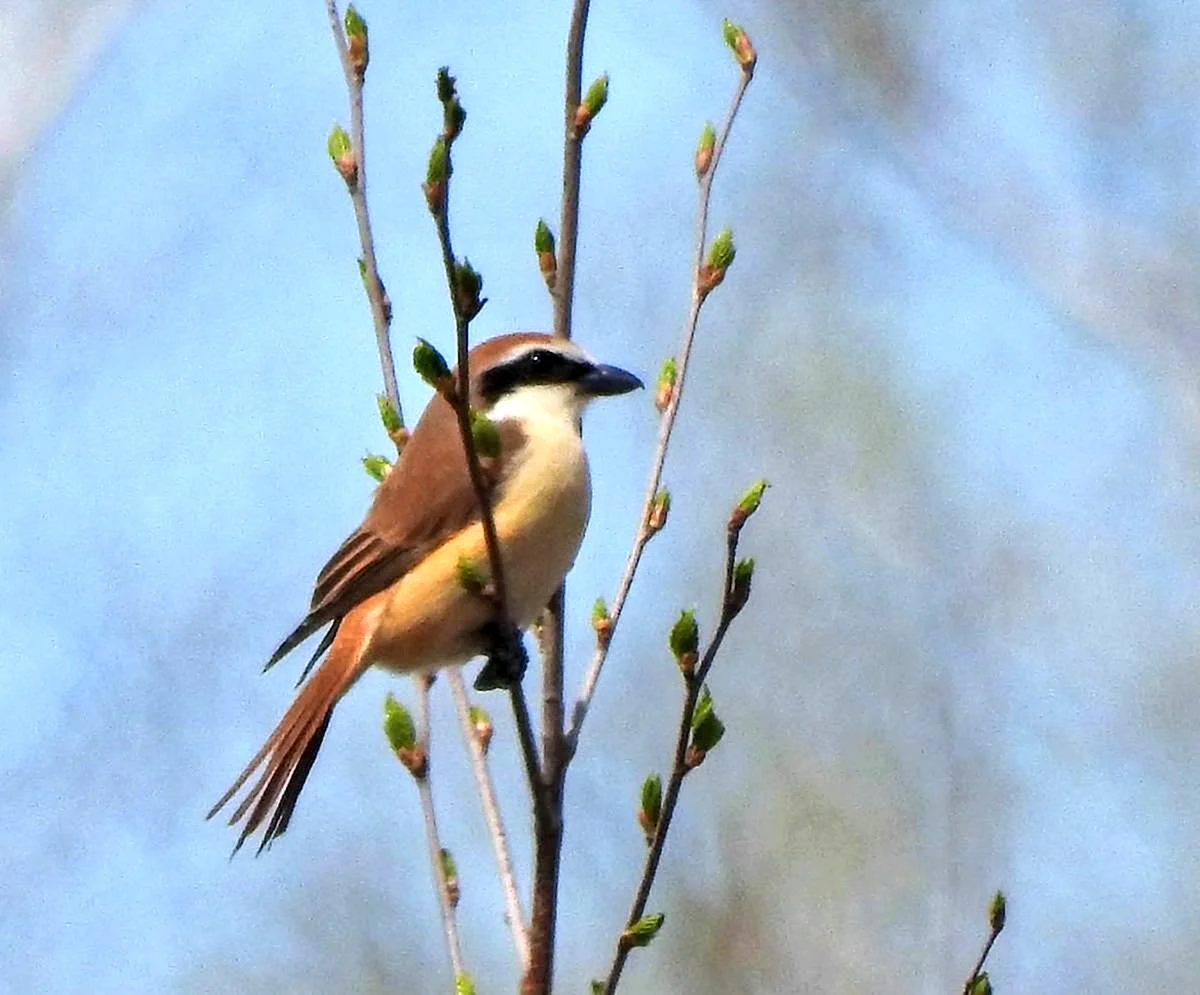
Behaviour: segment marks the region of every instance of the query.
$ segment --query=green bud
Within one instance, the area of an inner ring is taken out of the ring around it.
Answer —
[[[655,397],[655,406],[659,412],[664,412],[670,404],[673,397],[678,375],[678,365],[674,356],[669,356],[663,362],[657,379]]]
[[[556,245],[552,231],[543,219],[539,219],[535,231],[534,244],[535,252],[540,255],[544,253],[555,253]]]
[[[725,227],[718,234],[711,243],[708,256],[708,265],[715,270],[725,270],[733,263],[736,253],[731,228]]]
[[[440,391],[444,389],[450,378],[450,373],[447,363],[440,353],[433,345],[423,338],[418,338],[416,346],[414,347],[412,360],[414,369],[425,382],[435,389]]]
[[[709,171],[715,150],[716,134],[715,128],[711,122],[706,122],[702,130],[695,156],[695,169],[697,178],[703,178]]]
[[[734,568],[729,598],[728,610],[731,616],[735,615],[740,612],[747,602],[750,595],[755,563],[754,558],[746,558],[737,562]]]
[[[439,137],[434,143],[431,150],[428,163],[426,182],[430,185],[438,183],[444,183],[450,178],[452,171],[449,152],[449,146],[443,138]]]
[[[598,597],[594,602],[591,614],[591,624],[597,636],[598,643],[602,646],[607,646],[612,634],[613,622],[604,598]]]
[[[471,414],[471,425],[472,441],[477,455],[481,458],[495,459],[501,455],[501,442],[498,427],[486,414],[473,410]]]
[[[488,712],[480,706],[470,705],[468,711],[471,724],[476,737],[479,741],[484,753],[488,750],[494,731],[494,727]]]
[[[606,104],[608,98],[609,84],[609,77],[606,72],[592,82],[585,94],[583,104],[587,109],[589,118],[594,118]]]
[[[457,878],[458,874],[456,864],[450,850],[442,848],[439,855],[442,872],[448,880]]]
[[[351,153],[352,147],[349,135],[339,124],[335,124],[329,134],[327,141],[327,148],[329,156],[335,163],[345,156]]]
[[[436,89],[437,99],[444,104],[456,98],[456,79],[450,73],[448,66],[443,66],[438,69],[436,76]]]
[[[697,661],[699,636],[694,610],[683,610],[672,628],[669,637],[669,647],[685,676],[690,676]]]
[[[662,783],[659,775],[652,773],[646,777],[641,790],[641,800],[638,821],[646,836],[648,843],[652,840],[660,822],[662,803]]]
[[[378,482],[382,482],[390,472],[392,464],[384,456],[377,454],[368,454],[362,458],[362,464],[366,472],[374,479]]]
[[[750,39],[742,27],[724,18],[722,28],[724,40],[733,52],[744,73],[752,75],[757,59],[756,51]]]
[[[985,970],[972,979],[968,988],[968,995],[992,995],[993,991],[988,974]]]
[[[993,933],[998,934],[1004,929],[1006,922],[1006,896],[1002,891],[997,890],[990,905],[989,914],[989,925]]]
[[[474,558],[465,555],[460,557],[456,563],[456,577],[459,584],[463,589],[473,594],[482,594],[488,585],[488,576],[483,566]]]
[[[716,714],[707,684],[702,690],[692,721],[692,746],[703,753],[707,753],[716,746],[724,735],[725,727]]]
[[[386,432],[390,435],[404,428],[403,423],[396,409],[386,394],[379,394],[376,399],[381,422]]]
[[[731,514],[728,523],[728,529],[733,533],[739,532],[746,520],[758,510],[765,491],[769,484],[765,479],[761,478],[750,486],[740,499]]]
[[[389,692],[386,697],[385,702],[384,730],[390,745],[394,751],[408,750],[415,746],[416,739],[413,721],[407,709]]]
[[[667,522],[671,506],[671,492],[664,487],[657,492],[652,502],[647,520],[647,527],[650,535],[654,535],[664,527]]]
[[[457,976],[455,982],[455,995],[476,995],[476,988],[473,980],[469,974],[464,973]]]
[[[475,317],[486,303],[486,299],[480,297],[483,281],[482,276],[472,267],[468,259],[464,258],[461,262],[456,262],[454,267],[455,307],[457,315],[469,321]]]
[[[621,942],[628,947],[645,947],[653,940],[660,930],[665,920],[665,914],[659,913],[642,916],[634,923],[625,929],[621,935]]]
[[[605,988],[605,984],[601,981],[593,979],[590,983],[590,991],[591,995],[603,995]]]
[[[348,42],[348,53],[352,67],[357,75],[361,78],[365,73],[369,60],[368,33],[367,25],[352,3],[347,8],[344,18],[344,25]]]

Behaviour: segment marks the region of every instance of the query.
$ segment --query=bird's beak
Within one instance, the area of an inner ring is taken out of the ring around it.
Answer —
[[[579,379],[578,383],[583,392],[591,396],[612,396],[626,393],[645,386],[637,376],[617,367],[603,364],[597,364]]]

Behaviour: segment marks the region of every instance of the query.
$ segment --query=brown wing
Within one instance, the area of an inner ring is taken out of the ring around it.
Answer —
[[[306,668],[305,674],[331,643],[339,621],[351,608],[396,582],[448,535],[461,530],[480,517],[452,407],[438,395],[429,403],[400,458],[378,489],[362,525],[346,539],[318,576],[307,617],[282,642],[263,669],[267,669],[322,627],[334,623]],[[507,421],[500,426],[502,461],[510,460],[525,441],[518,426]],[[445,448],[445,438],[456,440],[452,449]]]

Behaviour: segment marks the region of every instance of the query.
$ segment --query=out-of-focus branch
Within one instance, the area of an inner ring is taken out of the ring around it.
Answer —
[[[347,21],[354,29],[349,43],[337,10],[336,0],[326,0],[326,9],[344,73],[349,96],[350,126],[350,140],[353,169],[338,167],[346,182],[355,212],[361,247],[360,271],[372,313],[386,396],[404,424],[390,342],[391,302],[379,273],[366,196],[366,182],[363,103],[363,87],[369,55],[366,26],[351,4],[347,11]]]
[[[682,395],[701,309],[714,284],[705,262],[708,217],[712,187],[721,157],[746,91],[752,79],[756,61],[752,46],[745,55],[734,49],[741,71],[730,105],[719,130],[705,129],[697,154],[699,186],[694,248],[694,266],[690,308],[684,327],[682,342],[672,368],[673,376],[662,412],[658,437],[638,529],[614,598],[609,606],[605,638],[599,639],[577,700],[565,741],[565,759],[568,764],[578,746],[578,738],[611,644],[612,635],[620,618],[646,545],[663,524],[655,508],[661,505],[660,490],[665,462]],[[749,38],[738,29],[745,45],[750,46]]]
[[[487,744],[491,734],[490,721],[485,731],[480,729],[473,715],[461,668],[449,668],[449,680],[459,716],[463,736],[468,746],[481,802],[493,845],[506,906],[506,915],[522,972],[529,966],[529,941],[508,842],[487,758]]]

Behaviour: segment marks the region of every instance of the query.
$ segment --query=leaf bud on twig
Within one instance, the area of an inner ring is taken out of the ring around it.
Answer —
[[[664,528],[667,522],[671,506],[671,495],[669,489],[663,488],[657,492],[651,504],[647,520],[648,538],[660,531]]]
[[[501,454],[501,442],[499,429],[496,423],[485,414],[479,411],[471,410],[471,428],[472,440],[476,453],[481,460],[496,460]]]
[[[739,561],[735,566],[726,609],[730,618],[735,617],[744,607],[750,595],[755,563],[754,558],[746,558]]]
[[[689,679],[694,671],[698,658],[699,635],[694,610],[683,610],[669,633],[669,646],[682,673]]]
[[[468,973],[464,973],[457,976],[455,982],[455,995],[476,995],[477,990],[472,977]]]
[[[337,170],[349,189],[353,189],[357,184],[358,176],[358,167],[357,158],[348,134],[339,124],[335,124],[331,130],[327,140],[327,151]]]
[[[430,386],[448,400],[453,400],[454,385],[448,365],[442,355],[433,345],[423,338],[418,338],[413,351],[412,361],[415,372]]]
[[[993,995],[993,991],[987,971],[981,972],[971,980],[968,990],[968,995]]]
[[[348,43],[348,53],[352,69],[360,81],[364,78],[369,61],[368,29],[365,21],[358,12],[354,5],[350,4],[347,8],[344,18],[344,25]]]
[[[757,511],[765,491],[769,485],[765,478],[760,478],[746,490],[731,513],[727,526],[729,533],[736,536],[744,525],[747,519]]]
[[[592,122],[607,102],[609,85],[609,77],[606,72],[591,83],[581,103],[576,107],[574,119],[576,138],[583,138],[590,128]]]
[[[674,356],[669,356],[662,363],[656,384],[655,399],[655,406],[660,413],[664,412],[669,406],[673,398],[677,381],[678,371],[677,362]]]
[[[752,76],[757,60],[757,55],[753,44],[744,29],[728,19],[724,19],[722,28],[724,40],[733,52],[738,63],[744,73],[748,76]]]
[[[391,747],[401,762],[416,779],[424,778],[427,772],[427,757],[422,747],[417,743],[413,721],[407,709],[389,692],[385,699],[384,731]]]
[[[376,481],[382,483],[391,471],[392,465],[383,455],[369,453],[362,458],[362,464],[366,472]]]
[[[695,171],[698,179],[703,179],[710,169],[715,150],[716,132],[712,122],[706,122],[702,131],[695,155]]]
[[[494,727],[488,712],[480,706],[472,705],[469,708],[469,715],[473,730],[483,752],[487,754],[494,732]]]
[[[665,920],[664,914],[660,913],[643,916],[624,930],[619,941],[626,949],[636,947],[645,947],[652,941],[660,930]]]
[[[591,617],[591,623],[596,635],[598,644],[602,647],[607,647],[611,638],[613,627],[613,622],[604,598],[599,597],[594,601]]]
[[[557,264],[555,240],[551,230],[544,220],[540,218],[535,229],[534,246],[538,261],[539,270],[549,290],[553,290],[557,275]]]
[[[475,595],[485,595],[489,582],[487,573],[481,563],[473,557],[463,555],[456,561],[455,572],[457,581],[460,587],[469,593]]]
[[[706,262],[701,265],[698,277],[698,285],[701,296],[705,297],[723,281],[727,270],[734,260],[736,253],[731,230],[727,227],[720,231],[711,244]]]
[[[661,815],[662,801],[662,784],[660,776],[655,772],[646,777],[642,786],[638,822],[644,833],[648,845],[652,842],[658,827]]]
[[[997,935],[1004,929],[1006,921],[1006,897],[1003,891],[998,890],[993,897],[989,910],[989,925],[992,932]]]
[[[693,769],[703,762],[708,752],[716,746],[724,735],[725,727],[715,712],[711,695],[707,686],[703,687],[692,721],[692,735],[686,758],[686,763],[689,770]]]
[[[467,321],[471,320],[480,313],[487,299],[480,296],[483,282],[482,276],[472,267],[468,259],[463,258],[462,262],[456,262],[454,268],[454,305],[457,316]]]
[[[456,863],[450,850],[442,848],[439,855],[441,867],[445,882],[446,895],[452,908],[457,906],[461,896],[461,892]]]
[[[435,217],[440,215],[445,208],[446,187],[452,172],[452,167],[448,143],[440,136],[432,146],[427,167],[427,175],[422,187],[425,194],[428,208]]]

